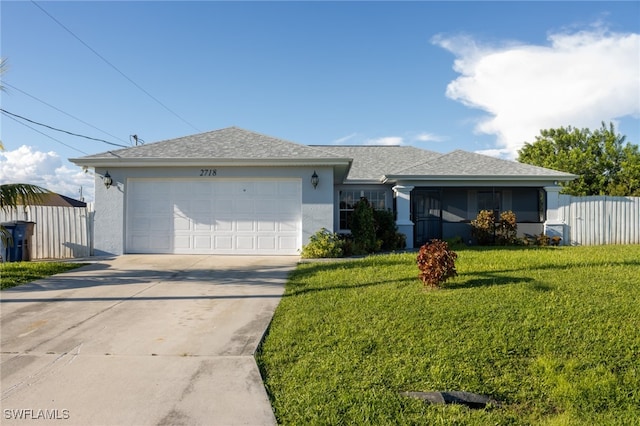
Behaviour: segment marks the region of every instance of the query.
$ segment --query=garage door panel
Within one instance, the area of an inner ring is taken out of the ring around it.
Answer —
[[[214,214],[225,215],[232,214],[234,210],[233,205],[233,199],[217,199],[213,201],[213,207],[212,209]]]
[[[252,236],[236,236],[235,240],[236,242],[236,249],[244,251],[253,251],[255,250],[254,237]]]
[[[298,246],[298,242],[297,238],[293,237],[278,237],[278,245],[282,251],[283,250],[293,252],[297,251]]]
[[[277,221],[273,220],[267,220],[269,221],[262,220],[258,222],[258,232],[275,232],[278,230]]]
[[[171,240],[169,236],[165,235],[152,235],[149,239],[150,245],[154,248],[160,250],[160,252],[164,253],[168,252],[171,248]]]
[[[277,249],[276,241],[276,237],[272,236],[262,237],[260,236],[257,238],[258,250],[268,250],[272,251]]]
[[[255,201],[250,199],[237,199],[233,201],[233,211],[237,213],[244,214],[248,214],[253,215],[255,211]]]
[[[149,220],[149,230],[153,232],[153,231],[164,232],[170,232],[172,229],[171,223],[171,219],[167,217],[150,217]]]
[[[160,200],[151,198],[142,203],[148,205],[147,212],[155,214],[163,214],[170,213],[172,209],[171,210],[172,205],[168,203],[166,199],[162,199]]]
[[[299,203],[295,200],[284,199],[279,201],[278,206],[278,212],[282,215],[286,216],[287,215],[295,216],[297,211],[299,210]]]
[[[231,219],[220,219],[215,221],[215,227],[214,231],[217,232],[232,232],[233,230],[233,220]]]
[[[169,253],[280,254],[296,254],[301,244],[301,182],[297,180],[216,180],[212,181],[131,179],[127,186],[127,253]]]
[[[142,217],[136,216],[130,220],[131,228],[136,230],[138,232],[145,232],[149,231],[149,221],[147,217]]]
[[[174,220],[174,230],[177,231],[189,231],[191,227],[191,221],[186,217],[175,217]]]
[[[205,223],[203,219],[202,221],[194,222],[194,230],[200,232],[210,232],[214,230],[214,225],[207,223]]]
[[[263,215],[275,215],[279,212],[278,200],[274,198],[268,199],[259,199],[255,201],[255,209]]]
[[[194,237],[194,248],[199,249],[212,249],[213,247],[212,240],[212,236],[211,235],[199,236],[198,235]]]
[[[279,195],[284,196],[295,194],[299,190],[300,182],[296,180],[281,180],[283,181],[278,181],[276,187]]]
[[[251,220],[245,219],[237,219],[236,222],[236,231],[239,232],[248,232],[253,233],[256,229],[255,222]]]
[[[192,248],[191,245],[191,237],[187,235],[177,235],[174,237],[175,247],[176,249],[181,250],[188,250]]]
[[[193,182],[192,187],[193,193],[199,196],[205,196],[202,198],[208,198],[215,193],[215,187],[209,182]]]
[[[192,201],[192,209],[194,213],[202,213],[209,214],[212,210],[212,200],[208,199],[197,199]]]
[[[147,216],[151,213],[151,200],[148,198],[143,198],[139,200],[139,205],[135,211],[135,215],[139,217],[142,216],[142,217]]]
[[[284,233],[293,233],[291,234],[298,232],[300,229],[299,224],[298,222],[290,221],[280,221],[278,224],[279,227],[278,231]]]
[[[274,198],[277,196],[279,188],[278,185],[275,185],[271,182],[258,182],[256,185],[256,189],[257,193],[264,197],[269,197]]]
[[[233,248],[233,237],[229,235],[230,236],[215,236],[214,239],[214,247],[213,247],[215,251],[231,251]]]
[[[233,195],[235,191],[236,192],[237,192],[235,183],[230,181],[218,181],[218,182],[215,186],[217,194],[223,196],[223,197]]]

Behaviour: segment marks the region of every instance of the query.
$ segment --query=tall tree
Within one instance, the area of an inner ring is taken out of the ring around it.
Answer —
[[[577,129],[570,126],[543,130],[533,143],[526,143],[518,153],[518,162],[554,169],[578,175],[577,179],[564,185],[563,193],[580,196],[589,195],[640,196],[640,153],[637,145],[625,143],[625,135],[616,134],[614,125],[610,123],[608,128],[603,121],[602,126],[594,131],[587,129]]]

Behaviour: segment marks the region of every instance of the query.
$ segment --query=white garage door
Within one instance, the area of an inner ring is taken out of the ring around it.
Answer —
[[[129,179],[127,194],[126,253],[252,254],[296,255],[301,245],[301,183],[299,179],[279,180],[216,180],[212,181],[190,180],[155,180]]]

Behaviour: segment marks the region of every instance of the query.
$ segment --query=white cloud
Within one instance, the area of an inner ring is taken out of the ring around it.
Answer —
[[[448,85],[445,95],[470,107],[486,111],[490,114],[478,122],[475,130],[480,133],[497,135],[497,152],[514,159],[524,142],[533,142],[542,129],[564,126],[599,128],[602,121],[609,122],[625,116],[640,117],[640,34],[608,32],[605,28],[596,27],[588,31],[549,34],[547,46],[514,44],[498,47],[481,46],[469,37],[434,37],[433,42],[455,54],[454,70],[462,75]]]
[[[426,132],[422,132],[414,137],[414,140],[418,142],[438,142],[443,141],[443,138],[437,135],[430,133]]]
[[[503,149],[488,149],[484,150],[480,150],[474,151],[475,153],[494,157],[506,158],[509,157],[509,153],[507,150]]]
[[[402,145],[409,145],[419,143],[436,142],[440,142],[445,139],[433,133],[425,132],[417,132],[409,131],[405,132],[405,136],[390,136],[374,138],[366,137],[365,135],[357,133],[353,133],[335,140],[330,143],[333,145],[344,145],[348,144],[355,145],[385,145],[389,146]]]
[[[349,141],[354,139],[357,135],[357,133],[352,133],[348,135],[335,140],[331,142],[331,145],[342,145]]]
[[[365,141],[365,145],[403,145],[403,139],[402,137],[394,136],[390,136],[388,137],[384,137],[372,139],[369,139]]]
[[[54,151],[46,152],[35,151],[32,147],[24,145],[15,150],[0,152],[0,183],[25,183],[37,185],[52,191],[72,198],[79,199],[81,186],[85,201],[94,201],[94,182],[92,173],[84,173],[81,168],[64,165],[60,157]]]

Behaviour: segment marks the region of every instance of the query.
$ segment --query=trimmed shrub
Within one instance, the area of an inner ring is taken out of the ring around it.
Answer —
[[[455,262],[457,255],[454,251],[450,250],[447,243],[440,240],[434,239],[422,246],[417,257],[417,264],[420,271],[419,277],[425,287],[433,288],[437,288],[448,279],[457,276],[457,272],[455,266]]]
[[[489,210],[481,210],[478,214],[476,219],[471,221],[472,231],[472,235],[477,241],[478,245],[490,245],[494,244],[503,245],[513,245],[517,243],[517,219],[515,214],[511,211],[503,211],[500,216],[497,222],[493,211]]]
[[[323,228],[310,237],[310,240],[308,244],[302,247],[301,256],[303,258],[337,258],[343,256],[343,241],[338,234]]]
[[[354,242],[353,235],[349,233],[350,234],[339,234],[339,237],[342,243],[342,246],[343,256],[348,257],[354,255]]]
[[[370,205],[367,199],[363,197],[354,206],[354,210],[351,219],[350,227],[354,242],[354,254],[365,254],[372,253],[379,251],[381,244],[377,243],[374,216],[374,210]]]
[[[496,226],[496,231],[497,243],[503,245],[511,245],[516,244],[517,240],[517,221],[515,213],[509,210],[510,211],[505,211],[500,214],[500,218],[498,223]]]
[[[381,250],[390,251],[406,248],[406,236],[399,232],[392,212],[385,210],[373,210],[376,235],[376,239],[381,242]]]
[[[550,237],[543,233],[540,233],[542,234],[536,236],[536,242],[538,246],[540,246],[544,247],[549,245],[551,241]]]
[[[495,235],[495,219],[493,211],[489,210],[481,210],[478,214],[476,219],[471,221],[472,231],[471,230],[472,235],[477,241],[479,245],[488,245],[493,243]]]

